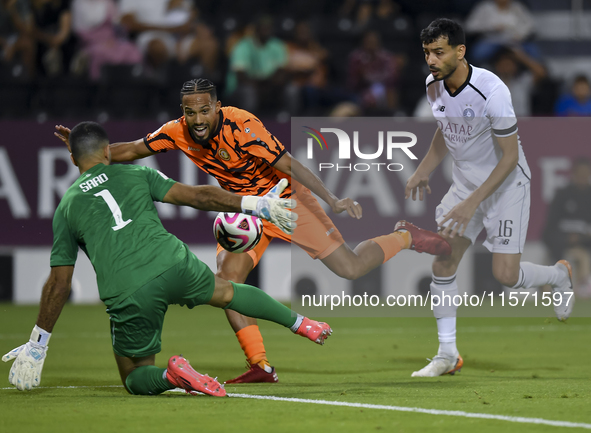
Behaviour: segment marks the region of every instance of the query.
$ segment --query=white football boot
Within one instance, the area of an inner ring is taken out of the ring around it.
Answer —
[[[411,377],[435,377],[447,374],[454,375],[455,373],[460,371],[463,365],[463,358],[459,355],[448,357],[450,356],[437,355],[431,360],[429,364],[420,370],[412,373]]]
[[[552,288],[552,302],[556,316],[559,321],[566,321],[570,315],[573,309],[575,298],[573,291],[572,276],[572,268],[570,264],[567,260],[560,260],[554,265],[558,268],[563,271],[566,275],[562,283],[557,285]],[[556,303],[554,296],[555,293],[559,293],[562,295],[559,303]]]

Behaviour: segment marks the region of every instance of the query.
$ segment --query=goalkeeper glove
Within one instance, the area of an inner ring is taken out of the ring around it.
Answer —
[[[14,349],[3,356],[2,361],[7,362],[14,359],[14,362],[9,373],[9,382],[19,390],[29,390],[40,385],[41,375],[46,355],[48,349],[47,344],[52,334],[35,325],[28,342]]]
[[[299,216],[291,210],[296,207],[296,201],[292,199],[284,199],[278,198],[288,185],[288,180],[283,177],[267,194],[262,197],[254,196],[246,196],[242,198],[241,206],[243,213],[265,219],[271,222],[277,226],[287,234],[292,235],[297,225],[295,222]]]

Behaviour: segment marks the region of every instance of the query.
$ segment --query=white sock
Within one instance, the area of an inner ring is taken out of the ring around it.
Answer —
[[[438,355],[457,355],[458,351],[456,345],[456,317],[445,317],[443,318],[438,318],[437,323],[439,343]]]
[[[456,313],[457,309],[449,299],[453,300],[453,297],[458,294],[458,287],[456,281],[456,275],[448,277],[438,277],[434,276],[430,287],[433,294],[441,297],[441,299],[445,299],[444,305],[437,306],[433,309],[437,322],[439,346],[438,355],[454,356],[458,354],[456,343]]]
[[[519,279],[516,285],[512,287],[512,289],[521,288],[526,288],[526,289],[543,286],[544,285],[549,284],[555,287],[564,282],[565,274],[556,266],[546,266],[538,265],[528,262],[520,262],[520,272]]]

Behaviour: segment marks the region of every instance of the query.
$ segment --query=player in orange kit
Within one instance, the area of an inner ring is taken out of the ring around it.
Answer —
[[[297,201],[298,219],[294,243],[303,249],[314,259],[319,259],[333,272],[345,279],[357,279],[393,257],[402,249],[408,248],[437,255],[451,254],[451,247],[440,235],[419,228],[407,222],[398,222],[394,232],[362,242],[353,250],[345,243],[340,233],[310,191],[326,202],[336,214],[346,210],[351,217],[359,219],[362,215],[361,206],[349,198],[340,199],[327,189],[319,178],[290,155],[282,144],[268,131],[257,117],[247,111],[234,107],[222,107],[217,97],[215,84],[205,79],[195,79],[184,83],[181,92],[182,117],[168,122],[145,138],[130,142],[111,144],[112,162],[130,161],[174,149],[181,150],[200,168],[216,178],[222,188],[240,195],[263,195],[283,178],[288,178],[293,183],[280,194],[283,199],[293,194]],[[234,311],[226,310],[227,316],[251,367],[246,373],[225,383],[277,382],[277,375],[267,359],[262,337],[255,319],[241,315]],[[264,229],[262,239],[253,250],[239,254],[227,252],[219,244],[217,248],[217,276],[242,284],[257,264],[272,239],[276,237],[292,243],[292,237],[263,220]],[[67,144],[69,129],[59,125],[55,134]]]

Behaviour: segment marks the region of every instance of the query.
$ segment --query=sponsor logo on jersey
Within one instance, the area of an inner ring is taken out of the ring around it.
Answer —
[[[448,121],[444,121],[438,120],[436,121],[439,128],[443,133],[446,139],[452,142],[457,143],[466,143],[471,137],[474,126],[466,124],[456,123]]]
[[[440,106],[438,110],[441,112],[444,112],[445,110],[445,106]]]
[[[200,149],[199,148],[195,148],[190,146],[188,146],[188,150],[191,151],[200,151]]]
[[[225,161],[229,161],[231,158],[229,152],[225,149],[219,149],[217,153],[218,157],[223,160]]]

